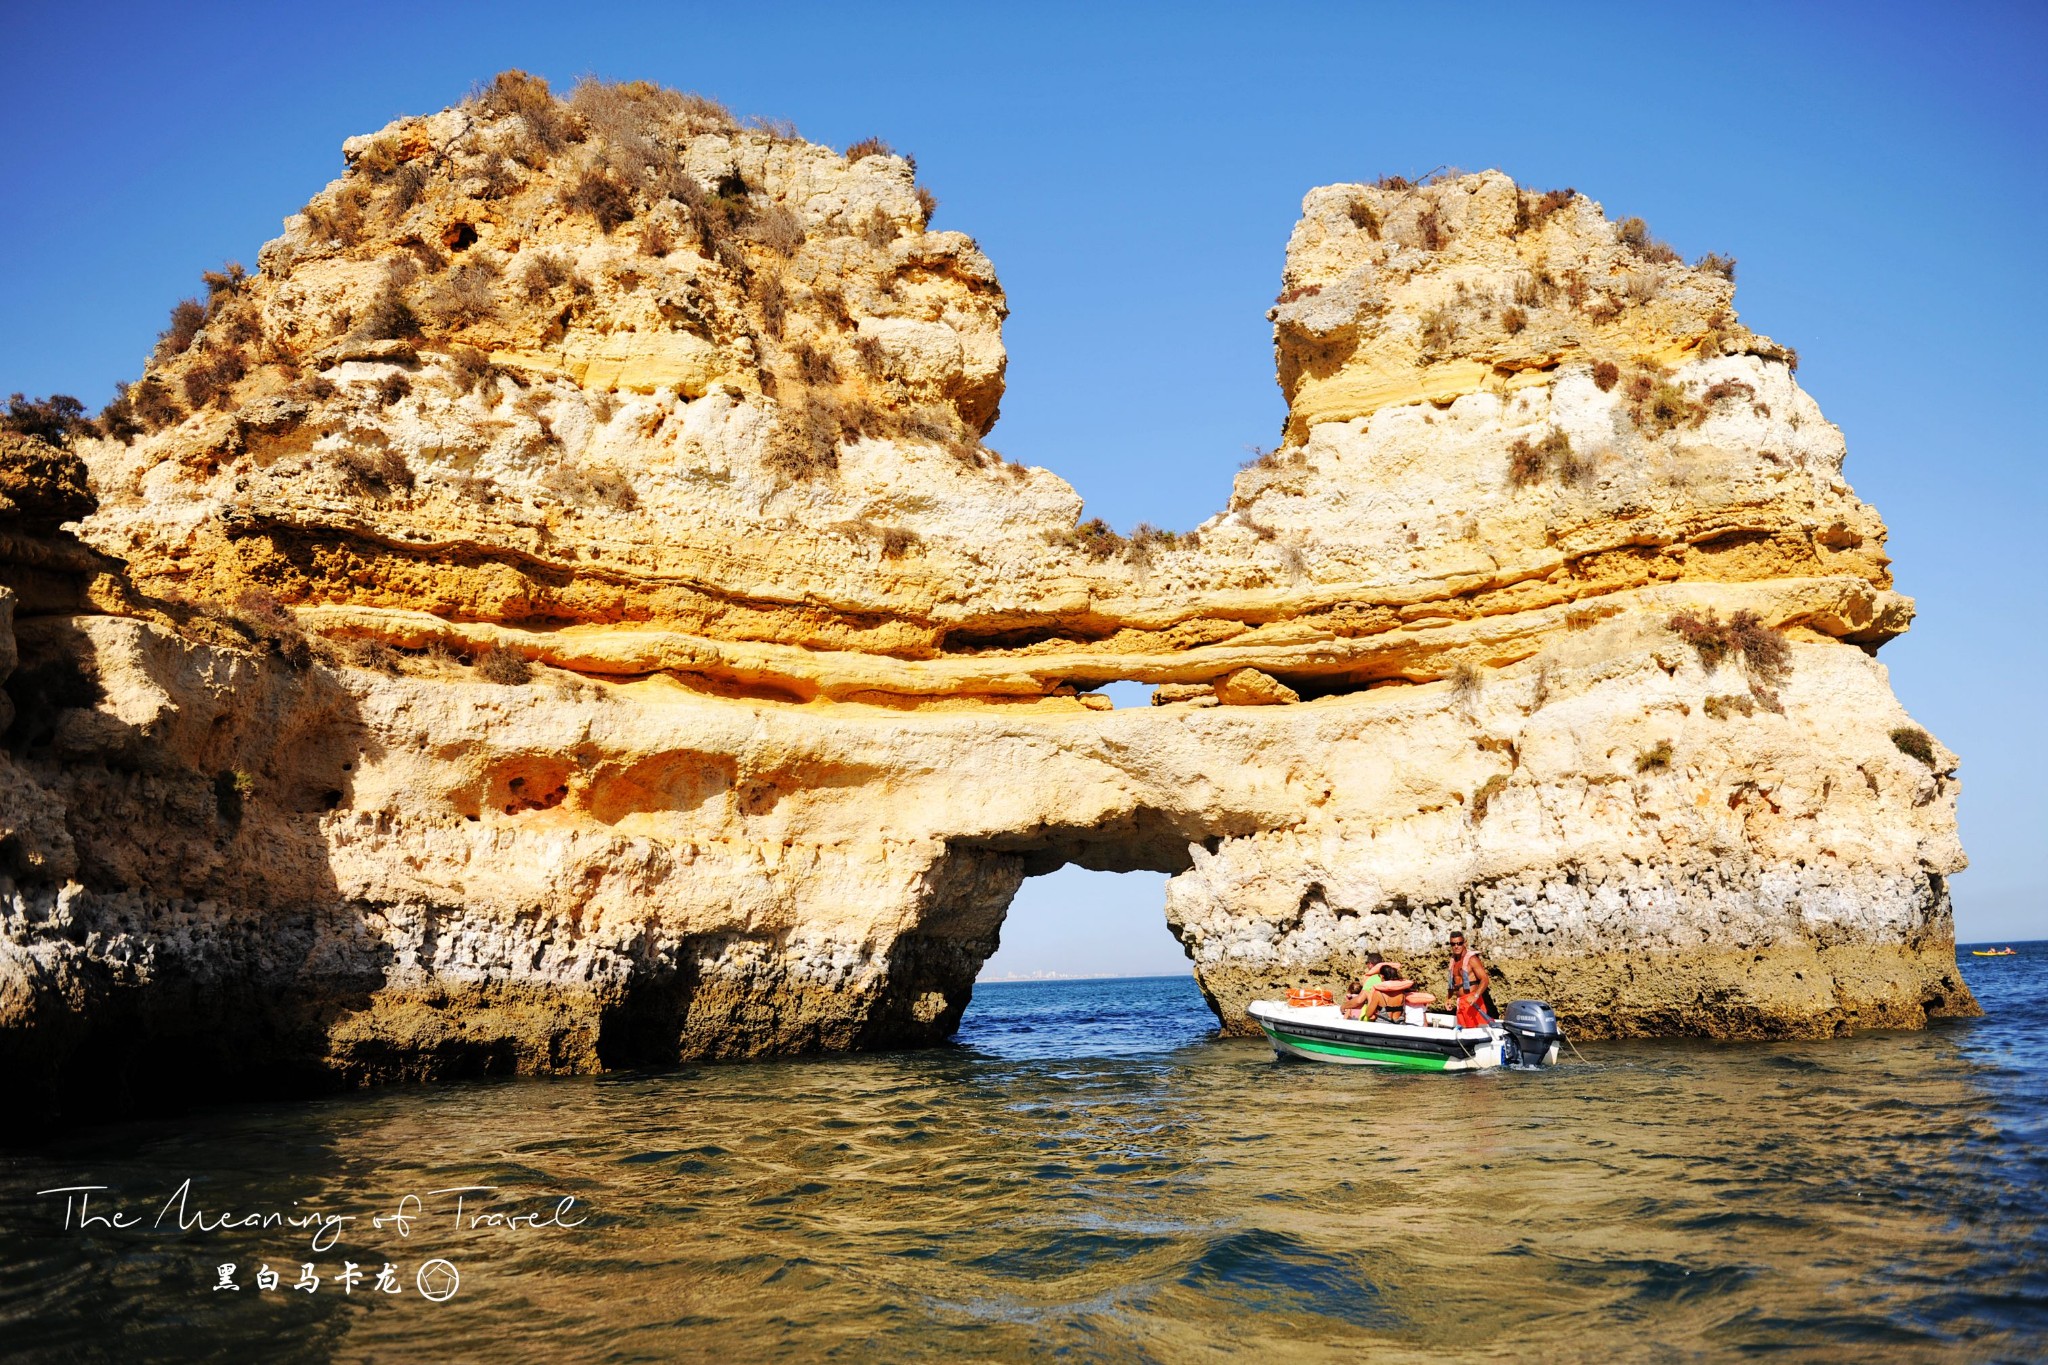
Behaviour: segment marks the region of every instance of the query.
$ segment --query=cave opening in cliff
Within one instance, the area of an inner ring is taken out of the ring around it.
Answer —
[[[1097,689],[1100,694],[1110,698],[1115,709],[1138,708],[1149,707],[1152,703],[1153,687],[1147,684],[1129,681],[1117,681],[1108,683]]]
[[[1067,864],[1045,874],[1025,879],[1004,916],[999,949],[982,964],[978,982],[1187,975],[1191,971],[1184,949],[1167,925],[1164,916],[1166,873],[1153,871],[1107,872]]]

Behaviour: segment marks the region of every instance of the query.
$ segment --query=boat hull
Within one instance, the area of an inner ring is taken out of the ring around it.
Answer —
[[[1502,1034],[1498,1029],[1443,1027],[1432,1025],[1370,1024],[1344,1019],[1335,1006],[1293,1007],[1259,1000],[1247,1009],[1278,1055],[1334,1064],[1374,1066],[1417,1071],[1460,1071],[1489,1069],[1502,1065]]]

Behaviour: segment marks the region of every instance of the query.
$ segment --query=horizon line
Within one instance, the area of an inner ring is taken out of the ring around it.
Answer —
[[[1027,975],[1013,974],[991,977],[977,977],[975,986],[999,984],[1037,984],[1059,981],[1093,981],[1194,979],[1191,970],[1185,973],[1147,973],[1135,974],[1113,973],[1060,973],[1052,972]]]

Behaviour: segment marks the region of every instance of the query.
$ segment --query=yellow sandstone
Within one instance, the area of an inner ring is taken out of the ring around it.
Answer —
[[[1794,379],[1790,352],[1740,326],[1723,272],[1685,265],[1581,195],[1537,195],[1492,172],[1416,186],[1327,185],[1306,196],[1272,316],[1288,433],[1191,535],[1123,542],[1082,529],[1074,489],[983,445],[1003,393],[1002,286],[971,238],[928,229],[910,163],[738,127],[711,105],[642,86],[588,86],[566,104],[505,78],[473,103],[350,141],[351,167],[263,250],[260,271],[220,288],[191,346],[156,357],[131,397],[140,431],[77,443],[100,501],[76,534],[10,529],[0,555],[20,658],[0,814],[0,1050],[62,1103],[65,1065],[132,1031],[132,1066],[166,1068],[197,1035],[227,1069],[352,1081],[537,1071],[929,1041],[954,1028],[1021,879],[1064,865],[1171,872],[1164,914],[1226,1029],[1243,1030],[1248,1000],[1353,974],[1374,951],[1436,971],[1448,930],[1463,928],[1494,967],[1499,995],[1548,998],[1576,1035],[1816,1036],[1975,1010],[1954,966],[1947,879],[1961,869],[1953,754],[1923,763],[1891,738],[1910,724],[1874,654],[1913,614],[1891,583],[1881,519],[1843,480],[1844,441]],[[1116,710],[1092,689],[1117,680],[1159,684],[1154,706]]]

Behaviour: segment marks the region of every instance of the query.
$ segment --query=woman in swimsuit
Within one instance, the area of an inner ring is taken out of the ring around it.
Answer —
[[[1365,982],[1366,994],[1360,1016],[1367,1023],[1376,1022],[1379,1012],[1383,1009],[1393,1012],[1398,1009],[1412,984],[1406,981],[1400,964],[1390,960],[1375,958],[1371,968],[1371,974]],[[1397,989],[1386,989],[1391,984]]]

